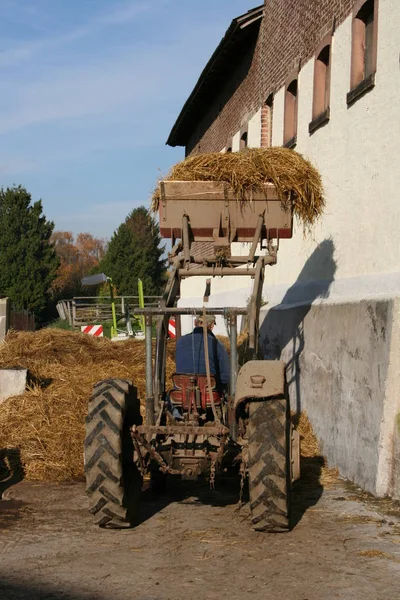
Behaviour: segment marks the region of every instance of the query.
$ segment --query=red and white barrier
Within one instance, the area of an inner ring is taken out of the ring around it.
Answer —
[[[175,339],[176,337],[176,324],[174,316],[169,319],[168,330],[168,337],[171,339]]]
[[[90,335],[97,337],[103,337],[103,326],[101,325],[88,325],[84,326],[81,326],[81,332]]]

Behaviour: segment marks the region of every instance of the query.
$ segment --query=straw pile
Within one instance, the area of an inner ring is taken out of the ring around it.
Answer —
[[[300,435],[301,443],[301,453],[302,461],[301,468],[302,474],[302,479],[311,482],[319,481],[322,485],[327,486],[336,484],[339,473],[337,469],[328,467],[325,459],[321,454],[318,441],[313,431],[312,426],[305,411],[297,415],[293,415],[292,418],[294,425]]]
[[[164,179],[182,181],[209,181],[226,182],[231,186],[239,200],[251,200],[251,192],[262,190],[265,183],[272,182],[275,186],[280,199],[285,205],[289,198],[293,203],[293,211],[305,229],[309,229],[323,212],[325,203],[321,178],[314,166],[300,154],[290,149],[279,147],[270,148],[253,148],[231,153],[217,153],[201,154],[190,157],[175,165]],[[155,213],[159,207],[160,190],[158,185],[152,197],[152,209]]]
[[[43,329],[36,332],[21,332],[9,334],[0,348],[0,368],[23,367],[28,369],[30,378],[29,389],[22,395],[11,398],[0,405],[0,480],[3,462],[3,470],[13,471],[13,466],[18,467],[19,455],[25,471],[25,477],[32,480],[55,481],[77,478],[83,475],[83,457],[84,423],[87,412],[87,403],[94,384],[99,380],[116,377],[132,380],[137,387],[140,399],[145,397],[145,350],[143,341],[130,340],[125,342],[113,343],[107,339],[98,339],[78,333],[52,329]],[[302,438],[302,457],[315,457],[315,464],[307,464],[307,470],[304,474],[307,480],[318,480],[325,485],[336,479],[336,471],[327,469],[320,454],[318,444],[306,415],[302,413],[295,421]],[[168,378],[175,370],[175,342],[168,342],[167,373]],[[246,334],[239,338],[239,353],[246,344]],[[1,454],[8,448],[12,449],[4,462]],[[229,338],[220,337],[229,351]],[[14,460],[16,464],[5,464]]]
[[[53,329],[43,329],[36,332],[21,332],[9,334],[0,348],[0,368],[21,366],[28,369],[30,377],[29,389],[21,396],[15,396],[0,405],[0,449],[19,448],[26,478],[33,480],[63,480],[83,476],[83,455],[84,425],[88,401],[93,385],[99,380],[116,377],[132,380],[138,389],[140,399],[145,397],[145,349],[143,341],[132,340],[114,343],[107,339],[96,339],[83,334]],[[174,369],[174,344],[168,346],[167,370],[169,375]]]

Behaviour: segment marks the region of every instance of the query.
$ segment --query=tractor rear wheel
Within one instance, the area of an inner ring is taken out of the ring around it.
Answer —
[[[288,401],[284,398],[272,398],[249,403],[249,416],[247,436],[248,440],[248,460],[250,505],[253,528],[258,531],[269,532],[280,532],[289,529],[290,495],[291,484],[290,467],[290,425]]]
[[[88,414],[86,421],[86,436],[84,444],[86,492],[90,499],[90,511],[95,517],[95,523],[102,527],[128,527],[134,525],[138,519],[139,504],[142,484],[142,477],[133,461],[133,444],[130,433],[130,426],[141,424],[140,407],[136,389],[127,381],[120,379],[111,379],[98,382],[94,387],[92,395],[89,401]]]

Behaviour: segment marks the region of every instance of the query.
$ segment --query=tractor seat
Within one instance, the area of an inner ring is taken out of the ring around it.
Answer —
[[[207,376],[203,374],[184,374],[176,373],[172,375],[174,387],[169,393],[169,397],[172,404],[176,406],[181,407],[184,411],[188,410],[195,405],[199,409],[201,408],[205,411],[211,407],[211,402],[209,393],[207,389]],[[216,381],[215,376],[211,375],[211,380],[213,399],[215,405],[220,405],[223,397],[221,393],[216,388]]]

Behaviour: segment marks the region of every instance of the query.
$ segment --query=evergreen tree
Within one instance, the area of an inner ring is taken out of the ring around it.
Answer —
[[[112,279],[120,295],[137,295],[137,279],[142,279],[145,295],[159,295],[162,291],[165,283],[166,261],[162,257],[165,248],[160,247],[161,239],[158,225],[147,209],[142,206],[133,210],[112,236],[105,256],[101,263],[101,270]]]
[[[31,205],[31,196],[23,187],[19,186],[0,190],[0,294],[9,297],[16,307],[32,310],[39,319],[46,307],[52,282],[55,278],[58,266],[58,259],[50,239],[54,226],[42,213],[42,204],[40,200]]]

